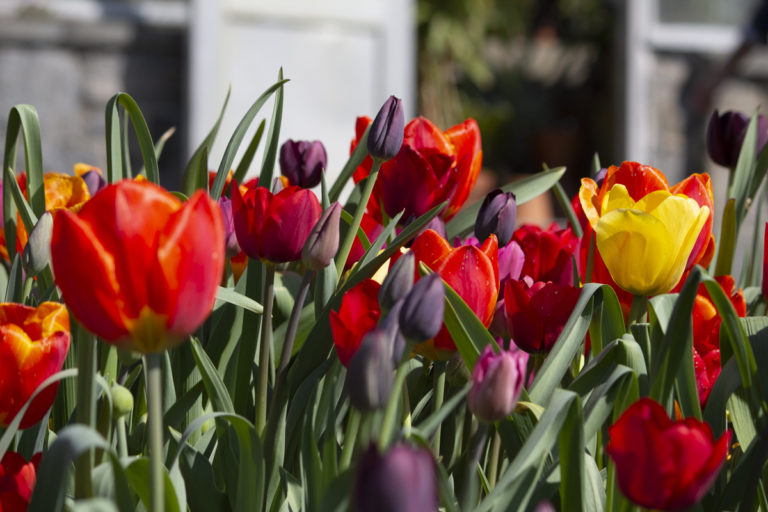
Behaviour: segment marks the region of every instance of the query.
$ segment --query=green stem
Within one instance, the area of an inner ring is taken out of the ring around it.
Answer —
[[[433,384],[434,396],[433,403],[433,411],[436,412],[442,407],[444,400],[445,392],[446,370],[446,364],[443,362],[434,362]],[[435,432],[433,446],[434,444],[434,454],[439,459],[441,443],[441,428],[439,425]]]
[[[339,468],[340,472],[349,467],[356,443],[361,420],[361,413],[353,407],[350,407],[344,438],[344,445],[342,451]]]
[[[474,510],[477,504],[479,489],[479,480],[477,474],[476,468],[481,457],[485,449],[489,428],[487,424],[480,423],[477,431],[470,441],[470,449],[467,453],[466,465],[463,480],[463,484],[460,490],[460,496],[461,510]]]
[[[118,454],[121,459],[128,457],[127,437],[126,430],[126,424],[125,415],[116,420],[116,428],[117,446]]]
[[[342,275],[345,265],[355,239],[368,203],[382,163],[379,159],[374,159],[371,171],[367,179],[362,193],[360,202],[356,208],[352,223],[349,227],[335,260],[338,277]]]
[[[266,278],[262,302],[264,309],[262,321],[262,328],[259,353],[259,370],[256,391],[257,402],[256,403],[256,413],[255,424],[256,430],[260,435],[266,425],[270,360],[270,354],[272,339],[272,313],[274,294],[274,286],[275,266],[269,262],[266,266]]]
[[[290,360],[302,310],[314,274],[311,270],[307,270],[304,275],[300,288],[292,309],[282,348],[279,366],[277,371],[278,375],[286,370]]]
[[[75,329],[78,334],[77,359],[78,374],[77,385],[77,400],[76,421],[91,428],[95,428],[95,415],[94,384],[95,372],[96,344],[94,336],[80,325]],[[76,470],[75,494],[76,498],[90,498],[93,494],[91,474],[93,465],[93,452],[90,451],[77,459]]]
[[[150,353],[145,355],[145,367],[147,374],[147,395],[148,415],[147,422],[149,447],[150,467],[150,511],[155,512],[163,512],[164,504],[163,447],[162,373],[162,353]]]
[[[647,312],[648,302],[647,296],[634,295],[633,298],[628,320],[627,328],[636,323],[641,323],[645,321],[645,316]]]
[[[492,443],[488,464],[487,474],[489,485],[489,489],[494,489],[497,479],[499,463],[499,459],[501,446],[501,438],[498,432],[496,430]]]
[[[381,429],[379,435],[379,450],[383,453],[388,445],[394,425],[398,402],[400,401],[401,389],[407,375],[408,364],[404,363],[399,366],[396,373],[395,381],[392,392],[386,407],[384,417],[381,423]]]
[[[583,232],[581,225],[572,207],[569,199],[562,185],[557,181],[552,189],[558,202],[568,218],[569,223],[573,232],[578,238],[582,238]]]

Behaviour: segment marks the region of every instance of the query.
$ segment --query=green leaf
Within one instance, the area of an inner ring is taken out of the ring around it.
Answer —
[[[221,196],[227,175],[230,169],[242,141],[250,125],[260,110],[273,93],[289,80],[281,80],[271,86],[256,100],[243,117],[231,137],[226,148],[210,191],[211,197],[217,199]]]
[[[217,289],[216,297],[217,299],[234,305],[256,314],[259,315],[263,314],[263,306],[254,300],[238,292],[231,288],[227,288],[219,286]]]
[[[193,154],[185,169],[182,181],[182,190],[188,197],[197,189],[207,188],[208,176],[207,156],[215,140],[231,94],[231,86],[227,89],[227,93],[218,117],[212,128],[198,147]]]
[[[191,338],[189,342],[195,359],[196,364],[204,383],[206,390],[215,410],[233,414],[235,409],[228,391],[220,375],[199,342],[196,338]]]
[[[730,275],[732,266],[733,258],[738,231],[737,219],[734,199],[729,199],[726,204],[723,212],[721,229],[717,259],[717,263],[715,269],[715,275]]]
[[[516,204],[521,205],[548,190],[561,179],[565,172],[565,167],[559,167],[547,171],[541,172],[506,185],[500,188],[506,192],[513,192],[516,197]],[[481,203],[479,201],[471,205],[465,206],[446,224],[447,238],[450,240],[457,236],[464,237],[472,231]]]
[[[45,204],[42,150],[39,121],[36,109],[32,105],[19,104],[10,109],[6,132],[5,150],[3,162],[4,180],[8,185],[6,170],[12,175],[15,167],[18,136],[21,131],[24,142],[25,163],[27,176],[27,195],[31,209],[34,214],[35,218],[41,216],[46,210]],[[28,232],[32,226],[27,226]],[[15,236],[10,240],[15,242]]]
[[[131,462],[126,469],[126,475],[132,488],[138,495],[146,507],[151,503],[150,490],[150,462],[148,458],[141,457]],[[163,465],[164,495],[164,510],[170,512],[182,512],[179,498],[167,471]],[[184,510],[187,510],[185,505]]]
[[[100,434],[89,427],[79,424],[73,424],[60,431],[55,441],[50,445],[37,470],[37,481],[45,484],[36,486],[32,494],[28,510],[32,512],[46,512],[62,510],[64,504],[65,492],[69,470],[76,458],[92,449],[99,449],[109,456],[112,466],[115,482],[115,500],[121,512],[128,512],[133,510],[132,501],[129,496],[128,485],[125,474],[116,454]]]
[[[365,252],[359,261],[359,266],[365,266],[376,257],[383,246],[389,238],[395,231],[397,224],[404,213],[404,210],[393,217],[385,227],[369,248],[365,248]]]
[[[282,117],[284,88],[281,84],[277,90],[275,96],[271,121],[267,135],[265,151],[263,157],[261,169],[258,182],[259,186],[271,188],[278,146]],[[281,67],[278,73],[278,82],[283,81],[283,71]]]
[[[23,271],[21,263],[21,254],[17,252],[13,258],[8,283],[5,293],[5,302],[23,303],[24,285]]]
[[[757,127],[758,113],[755,112],[748,125],[743,140],[736,166],[733,172],[733,183],[730,191],[730,197],[735,199],[735,205],[737,228],[737,232],[740,227],[748,209],[748,197],[750,186],[751,177],[755,164],[755,158],[757,146]]]
[[[352,176],[354,172],[363,161],[368,154],[367,149],[367,139],[370,128],[370,124],[366,129],[358,144],[338,176],[332,185],[329,194],[330,201],[337,201],[344,187]]]
[[[119,171],[123,168],[122,153],[120,145],[118,105],[122,106],[130,118],[134,128],[142,156],[144,167],[147,173],[147,178],[150,182],[159,184],[159,171],[154,144],[144,117],[134,99],[126,93],[117,93],[107,102],[105,124],[107,128],[106,140],[107,146],[107,182],[113,183],[125,175]]]
[[[366,233],[360,225],[357,231],[357,238],[361,243],[364,251],[368,251],[371,245]],[[351,214],[346,210],[342,209],[340,213],[340,218],[347,224],[347,231],[353,222],[353,218]]]

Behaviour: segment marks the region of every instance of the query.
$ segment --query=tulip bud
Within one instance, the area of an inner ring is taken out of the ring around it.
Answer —
[[[328,266],[338,250],[339,242],[339,225],[341,209],[340,202],[334,202],[331,206],[324,211],[310,233],[304,245],[302,252],[302,261],[312,270],[317,271]]]
[[[110,389],[113,403],[113,415],[116,419],[122,417],[128,414],[133,410],[134,404],[134,398],[131,392],[126,388],[116,383],[113,383]]]
[[[404,114],[402,104],[402,100],[391,95],[383,105],[372,123],[368,134],[367,145],[368,152],[372,158],[384,161],[391,159],[397,155],[402,145],[404,137]]]
[[[497,355],[491,346],[487,345],[477,362],[472,373],[472,385],[468,397],[468,408],[482,421],[490,423],[504,418],[509,415],[516,406],[525,378],[527,357],[524,357],[522,352],[513,352],[503,350]]]
[[[427,225],[423,229],[421,232],[424,232],[430,229],[434,231],[442,237],[447,239],[447,232],[445,226],[445,222],[439,217],[433,217]]]
[[[415,268],[415,258],[412,251],[408,251],[403,255],[393,264],[382,283],[378,296],[379,304],[384,311],[391,310],[396,302],[405,297],[413,287]]]
[[[511,240],[515,230],[516,212],[516,206],[515,195],[511,192],[505,192],[498,188],[487,194],[479,210],[476,221],[474,231],[479,241],[484,241],[491,234],[497,235],[499,247],[503,247]]]
[[[222,213],[222,218],[224,225],[226,249],[226,254],[227,258],[232,258],[241,252],[241,248],[238,242],[235,231],[231,200],[224,195],[217,200]]]
[[[402,444],[395,445],[384,455],[379,454],[375,444],[371,445],[361,460],[358,468],[353,499],[353,511],[372,511],[425,512],[437,511],[439,504],[435,462],[429,451]]]
[[[107,184],[103,177],[97,172],[92,170],[84,173],[80,176],[85,183],[88,189],[89,193],[91,197],[107,185]]]
[[[441,277],[437,274],[430,274],[420,279],[406,297],[399,317],[401,331],[407,339],[418,342],[423,342],[436,336],[442,327],[445,304],[445,288]]]
[[[29,238],[22,255],[22,263],[25,271],[32,276],[36,275],[42,271],[50,261],[51,254],[50,247],[53,225],[52,214],[46,211],[39,219],[29,234]]]
[[[382,408],[387,402],[392,391],[394,380],[394,365],[392,361],[392,348],[390,344],[390,336],[385,330],[376,328],[365,335],[357,351],[351,360],[348,367],[345,385],[353,406],[362,411],[372,411]]]
[[[282,174],[287,177],[290,183],[305,188],[311,188],[320,183],[322,174],[327,164],[327,153],[321,141],[294,141],[289,139],[281,147],[279,159]]]
[[[389,339],[389,343],[391,347],[393,364],[396,366],[401,362],[404,351],[406,347],[406,341],[402,334],[399,324],[399,316],[405,299],[400,299],[395,303],[379,326],[379,328],[387,332]]]
[[[741,112],[731,111],[724,112],[721,116],[716,109],[710,119],[707,129],[707,148],[710,158],[718,164],[732,169],[736,166],[742,145],[748,128],[749,118]],[[758,118],[756,153],[760,151],[768,139],[768,122],[761,114]]]

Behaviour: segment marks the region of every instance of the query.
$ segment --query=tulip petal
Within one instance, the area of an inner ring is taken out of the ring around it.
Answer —
[[[468,118],[464,122],[450,128],[445,132],[445,136],[452,145],[457,156],[456,164],[458,171],[457,181],[458,185],[451,200],[444,218],[447,220],[460,209],[467,199],[479,175],[482,165],[482,149],[480,131],[476,121]]]
[[[182,336],[195,330],[209,314],[215,301],[215,291],[221,280],[225,260],[224,249],[219,242],[225,238],[219,207],[202,191],[197,191],[170,219],[158,236],[156,253],[157,257],[150,281],[152,288],[148,303],[151,309],[159,313],[169,313],[168,324],[169,333]],[[179,297],[185,297],[185,304],[180,304]]]
[[[262,257],[274,262],[282,262],[293,261],[301,259],[301,251],[312,229],[319,219],[322,213],[322,209],[314,193],[310,190],[297,187],[287,187],[272,198],[265,213],[260,240]]]
[[[97,235],[92,231],[91,226],[74,214],[64,210],[55,215],[51,244],[52,250],[52,264],[57,283],[62,292],[62,298],[68,305],[74,316],[82,321],[86,318],[89,330],[105,340],[114,341],[127,337],[128,333],[125,327],[126,316],[119,283],[115,274],[115,261],[113,255],[106,249]]]
[[[428,229],[418,236],[412,245],[411,249],[414,253],[418,262],[422,262],[433,270],[437,270],[438,262],[449,254],[453,249],[447,241],[432,229]]]
[[[620,167],[610,166],[607,171],[605,178],[601,187],[601,192],[608,191],[618,184],[622,185],[628,190],[630,197],[636,201],[648,194],[657,190],[668,190],[668,183],[666,178],[659,170],[647,165],[643,165],[636,162],[623,162]]]

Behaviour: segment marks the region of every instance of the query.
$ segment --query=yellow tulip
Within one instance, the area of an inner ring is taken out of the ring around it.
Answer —
[[[648,194],[635,203],[624,185],[616,183],[604,197],[599,214],[593,204],[582,198],[585,212],[595,232],[597,248],[614,281],[623,289],[635,295],[650,296],[668,292],[674,288],[682,277],[689,255],[710,213],[709,208],[682,194],[672,194],[666,190],[658,190]],[[592,195],[587,190],[584,196]]]

